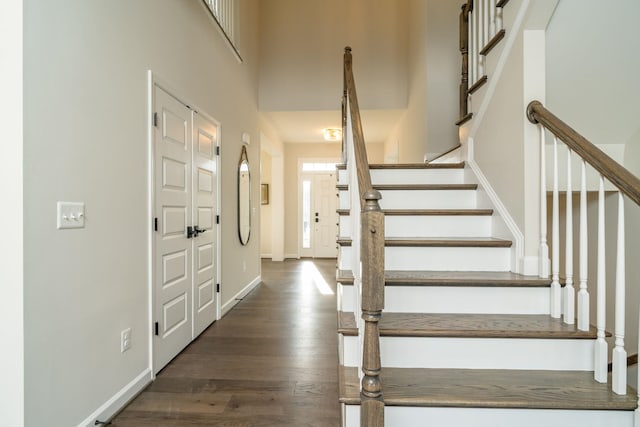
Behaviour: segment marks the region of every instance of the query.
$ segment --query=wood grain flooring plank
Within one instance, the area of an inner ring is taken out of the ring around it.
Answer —
[[[253,426],[335,427],[340,424],[340,408],[338,400],[336,290],[336,259],[324,260],[289,260],[279,263],[263,260],[262,269],[263,282],[222,319],[214,323],[158,374],[157,379],[111,422],[116,427]],[[324,296],[306,274],[310,267],[317,270],[334,294]]]

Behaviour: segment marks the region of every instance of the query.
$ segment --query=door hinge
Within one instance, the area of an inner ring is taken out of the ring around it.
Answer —
[[[216,224],[220,224],[220,215],[216,215]]]
[[[158,336],[159,334],[159,323],[157,322],[155,322],[154,329],[155,335]]]
[[[154,231],[158,231],[158,219],[156,216],[154,219]]]
[[[154,127],[158,127],[158,114],[159,113],[155,112],[153,114],[153,125]]]
[[[220,290],[220,284],[219,282],[216,286],[216,292],[218,292],[219,294]]]
[[[220,153],[220,146],[216,146],[216,155],[218,155],[219,157]]]

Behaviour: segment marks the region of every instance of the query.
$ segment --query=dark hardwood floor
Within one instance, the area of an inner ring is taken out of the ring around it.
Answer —
[[[111,422],[114,427],[172,426],[338,426],[340,422],[337,369],[336,264],[335,259],[322,260],[289,260],[279,263],[262,261],[262,283],[222,319],[216,322],[160,372],[155,381]]]

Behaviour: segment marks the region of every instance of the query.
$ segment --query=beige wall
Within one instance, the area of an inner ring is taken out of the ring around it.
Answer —
[[[150,314],[149,309],[149,213],[147,75],[149,68],[172,87],[173,91],[219,121],[222,127],[222,160],[219,175],[222,185],[222,302],[226,302],[260,274],[259,238],[253,237],[247,246],[241,246],[237,237],[236,180],[242,133],[247,131],[257,143],[258,48],[257,43],[258,1],[243,0],[241,46],[244,63],[237,62],[200,1],[149,0],[96,2],[25,0],[24,53],[25,102],[24,159],[25,382],[26,426],[76,426],[149,369]],[[87,227],[81,230],[56,231],[55,211],[58,200],[86,202]],[[124,354],[120,352],[120,331],[128,327],[132,329],[132,348]],[[249,145],[249,161],[258,177],[259,143]],[[259,198],[259,179],[251,181],[254,200]],[[260,232],[257,213],[253,220]]]
[[[636,0],[617,0],[614,7],[609,3],[596,0],[561,0],[547,29],[547,106],[555,114],[568,123],[588,139],[597,144],[624,144],[638,128],[640,81],[637,77],[637,71],[640,67],[640,56],[629,52],[637,52],[640,28],[637,24],[637,18],[640,14],[640,3]]]
[[[352,46],[361,109],[390,109],[405,108],[407,103],[407,0],[335,0],[313,1],[287,0],[268,0],[268,7],[262,8],[260,22],[260,111],[339,110],[343,84],[342,67],[342,55],[346,45]]]
[[[408,105],[406,113],[385,143],[385,158],[387,162],[423,162],[426,155],[430,159],[458,144],[457,129],[455,123],[458,118],[458,91],[460,67],[458,16],[460,12],[460,4],[448,0],[410,0],[408,23],[409,31],[408,78],[409,86]]]

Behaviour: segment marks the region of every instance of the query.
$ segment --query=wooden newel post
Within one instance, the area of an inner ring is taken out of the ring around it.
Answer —
[[[364,322],[364,340],[362,369],[364,376],[362,380],[361,395],[361,427],[384,427],[384,403],[382,390],[379,336],[379,330],[378,326],[384,306],[384,217],[378,202],[381,198],[380,192],[372,189],[363,194],[364,204],[361,217],[362,302],[362,318]]]

